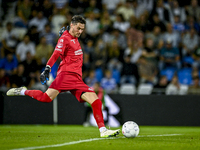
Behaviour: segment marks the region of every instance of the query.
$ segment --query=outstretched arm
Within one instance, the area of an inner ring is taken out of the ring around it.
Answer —
[[[41,73],[40,78],[42,84],[45,84],[49,79],[49,74],[51,70],[51,68],[54,64],[60,55],[60,53],[59,52],[55,50],[52,55],[48,61],[46,66],[43,72]]]
[[[59,52],[55,50],[48,61],[46,65],[52,67],[60,55],[60,53]]]
[[[53,53],[47,63],[44,71],[41,73],[40,78],[42,84],[45,84],[49,79],[49,74],[51,70],[51,68],[54,64],[58,58],[63,52],[65,48],[66,45],[64,43],[64,39],[61,37],[58,41],[58,42]],[[59,36],[63,36],[62,35],[66,29],[65,28],[64,26],[59,32]]]

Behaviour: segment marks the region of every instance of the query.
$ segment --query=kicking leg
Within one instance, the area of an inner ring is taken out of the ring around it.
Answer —
[[[31,97],[39,101],[44,102],[51,102],[59,93],[59,91],[54,89],[50,89],[50,87],[44,94],[42,91],[38,90],[27,90],[27,88],[25,87],[22,87],[18,88],[12,88],[7,92],[7,96],[13,96],[22,95],[26,95]]]

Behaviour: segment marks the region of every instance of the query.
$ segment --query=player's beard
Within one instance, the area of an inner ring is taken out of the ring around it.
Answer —
[[[77,38],[81,36],[80,35],[79,33],[77,34],[76,35]]]
[[[75,33],[77,32],[73,30],[74,37],[78,38],[80,35],[80,33]]]

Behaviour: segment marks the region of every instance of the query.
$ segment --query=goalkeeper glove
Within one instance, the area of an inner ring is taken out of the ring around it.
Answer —
[[[61,37],[64,32],[65,31],[70,29],[70,27],[68,25],[67,28],[63,27],[61,28],[59,32],[59,36]]]
[[[62,27],[59,32],[59,36],[61,37],[64,32],[65,30],[66,32],[66,28],[64,27]]]
[[[44,84],[49,80],[49,75],[51,68],[51,67],[47,65],[42,73],[41,72],[40,79],[41,83]]]

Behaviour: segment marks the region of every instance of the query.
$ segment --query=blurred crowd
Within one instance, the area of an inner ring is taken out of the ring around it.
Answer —
[[[83,15],[86,19],[86,27],[79,40],[84,51],[83,74],[83,79],[86,84],[91,87],[98,82],[104,88],[107,93],[117,93],[122,85],[126,84],[130,84],[136,87],[142,84],[150,84],[155,88],[164,89],[166,94],[178,94],[181,85],[188,85],[188,94],[196,94],[200,93],[199,79],[200,61],[200,1],[196,0],[187,1],[175,0],[17,0],[8,0],[2,2],[1,6],[3,13],[0,24],[3,31],[0,36],[1,40],[0,45],[0,89],[5,91],[9,88],[14,87],[27,86],[28,89],[38,89],[45,91],[47,87],[40,83],[39,77],[53,51],[59,36],[59,30],[64,26],[69,26],[72,15]],[[14,4],[14,17],[11,21],[8,17],[10,3]],[[58,59],[52,69],[51,76],[55,78],[60,59]]]

